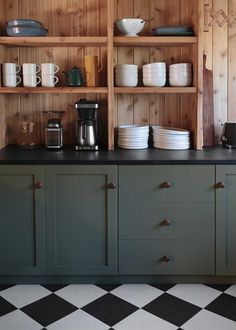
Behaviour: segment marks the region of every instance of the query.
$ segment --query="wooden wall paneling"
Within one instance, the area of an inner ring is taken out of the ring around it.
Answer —
[[[1,96],[5,101],[4,106],[6,129],[5,134],[5,138],[6,144],[11,144],[17,142],[18,122],[18,118],[17,114],[20,108],[20,95],[12,95],[10,96]],[[19,10],[18,1],[4,1],[5,6],[4,17],[4,21],[5,21],[19,17],[20,13]],[[17,64],[21,65],[20,57],[19,48],[13,47],[4,47],[4,55],[3,62],[14,62]]]
[[[149,124],[150,98],[149,94],[136,94],[134,97],[134,124]],[[143,86],[142,81],[142,66],[150,62],[150,49],[147,47],[135,47],[134,50],[134,63],[138,65],[139,69],[139,85]],[[146,19],[150,19],[150,9],[149,5],[144,6],[142,0],[134,0],[134,17],[137,17]],[[146,35],[150,32],[149,22],[147,22],[143,31],[142,30],[142,34]]]
[[[171,95],[166,95],[165,100],[165,125],[168,126],[177,127],[181,126],[181,95],[177,94],[169,94]],[[165,0],[165,5],[164,16],[166,25],[179,25],[181,21],[181,0]],[[170,47],[166,49],[166,59],[168,64],[179,62],[181,58],[181,49],[178,47]]]
[[[207,69],[212,71],[213,69],[213,29],[210,27],[208,32],[204,32],[203,35],[203,50],[207,57],[206,62],[206,67]],[[213,0],[204,0],[204,4],[208,4],[209,5],[209,9],[212,9],[213,5]],[[234,0],[231,1],[234,2]]]
[[[236,27],[235,24],[233,28],[229,28],[228,49],[228,66],[229,64],[228,71],[228,121],[236,121],[236,110],[235,106],[236,102],[236,63],[235,59],[236,49]],[[234,0],[229,0],[229,10],[232,10],[235,14],[236,12],[236,1]]]
[[[114,96],[113,119],[114,131],[114,140],[115,142],[117,138],[116,133],[117,133],[116,128],[118,125],[118,97],[119,97],[116,93]],[[118,62],[118,48],[116,47],[114,47],[113,52],[113,87],[115,84],[115,79],[114,68],[115,66]],[[118,18],[118,1],[116,0],[112,0],[113,2],[113,15],[114,23]],[[114,26],[113,35],[117,34],[116,33],[116,28],[114,24]]]
[[[165,94],[150,94],[150,125],[165,125]],[[165,6],[164,7],[165,0],[150,0],[150,32],[154,28],[158,26],[164,25],[164,16],[163,14]],[[165,48],[154,47],[150,47],[150,63],[157,62],[161,62],[165,61]]]
[[[4,95],[0,95],[0,149],[2,149],[7,144],[6,139],[6,125],[5,106],[5,97]],[[6,2],[2,2],[0,6],[0,21],[1,27],[0,26],[1,30],[3,26],[5,21],[5,8]],[[4,61],[4,56],[5,50],[3,46],[0,46],[0,63],[3,63]],[[1,82],[1,78],[0,80]]]
[[[228,29],[227,24],[220,28],[216,23],[213,27],[213,47],[214,51],[213,64],[214,86],[214,95],[215,123],[216,143],[221,143],[222,128],[223,124],[227,121],[227,107],[228,91],[227,93],[228,85],[228,78],[227,76],[228,68],[227,64],[228,60]],[[214,0],[213,9],[216,10],[223,9],[227,14],[228,10],[228,0]]]
[[[134,124],[134,99],[133,95],[129,94],[119,94],[117,96],[118,118],[118,125],[130,124]],[[126,17],[133,17],[134,13],[134,1],[121,0],[117,0],[118,2],[118,19]],[[127,47],[118,47],[118,64],[134,64],[134,49]]]
[[[196,111],[196,95],[188,94],[181,94],[181,127],[190,130],[196,137],[195,126],[195,122],[197,118]],[[198,12],[198,5],[196,0],[181,0],[181,24],[186,25],[193,26],[194,17],[193,19],[193,13]],[[193,59],[193,51],[194,47],[181,47],[181,62],[189,62],[193,63],[196,70],[193,70],[194,80],[196,80],[192,83],[196,86],[197,77],[197,63]]]

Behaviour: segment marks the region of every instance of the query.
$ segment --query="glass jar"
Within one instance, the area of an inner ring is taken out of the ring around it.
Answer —
[[[23,116],[25,117],[20,117],[19,122],[19,139],[18,144],[21,148],[28,149],[32,149],[36,147],[36,123],[30,120],[29,119],[27,116]]]

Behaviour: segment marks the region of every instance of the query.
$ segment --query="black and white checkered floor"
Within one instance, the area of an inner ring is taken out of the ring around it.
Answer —
[[[122,285],[30,285],[0,286],[0,330],[39,330],[43,329],[54,330],[106,330],[110,329],[121,330],[175,330],[179,329],[188,330],[236,330],[236,285],[200,285],[186,284],[168,285],[124,284]]]

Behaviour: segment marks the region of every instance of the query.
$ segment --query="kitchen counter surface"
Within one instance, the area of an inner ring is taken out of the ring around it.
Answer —
[[[156,165],[167,164],[165,165],[197,164],[201,165],[208,164],[226,164],[224,165],[236,164],[236,149],[229,150],[225,149],[220,146],[212,148],[206,148],[201,151],[192,150],[174,151],[153,149],[137,150],[126,150],[118,149],[114,151],[108,151],[104,150],[96,151],[74,151],[73,147],[66,147],[60,151],[47,151],[43,146],[32,150],[24,150],[16,146],[8,146],[0,151],[0,164],[37,165],[48,165],[53,164],[64,165],[75,164],[128,165]]]

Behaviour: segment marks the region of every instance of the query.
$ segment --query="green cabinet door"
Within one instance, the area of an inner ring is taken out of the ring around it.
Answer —
[[[117,166],[101,166],[97,165],[87,166],[68,165],[70,166],[46,166],[46,173],[47,185],[46,194],[47,250],[47,272],[51,274],[116,274],[117,254],[117,189],[111,185],[108,187],[110,183],[117,184]]]
[[[220,165],[216,167],[216,271],[218,275],[236,275],[236,166]]]
[[[45,209],[44,180],[44,172],[43,167],[37,166],[17,166],[1,165],[0,168],[0,274],[44,274],[46,269],[45,252]]]

